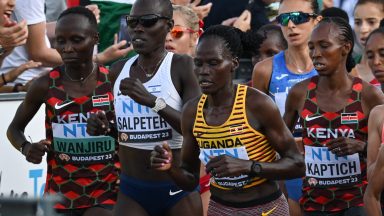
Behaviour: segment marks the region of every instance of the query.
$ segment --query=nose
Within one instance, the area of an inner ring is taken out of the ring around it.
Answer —
[[[168,33],[166,37],[166,42],[171,42],[172,41],[172,37],[170,33]]]
[[[369,27],[367,23],[368,22],[363,21],[361,24],[360,29],[361,34],[365,34],[369,32]]]
[[[15,6],[15,0],[8,0],[8,5],[13,6],[11,7]]]
[[[320,49],[316,48],[316,46],[314,47],[310,50],[310,55],[313,60],[318,57],[322,55],[321,54]]]
[[[374,66],[375,64],[377,66],[383,64],[384,59],[383,59],[379,56],[381,55],[375,54],[372,61]]]
[[[289,28],[293,28],[297,26],[290,20],[289,19],[287,27]]]

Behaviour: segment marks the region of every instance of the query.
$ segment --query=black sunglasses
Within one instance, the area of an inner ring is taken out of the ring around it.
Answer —
[[[284,13],[277,16],[276,19],[279,24],[283,26],[287,26],[290,20],[296,25],[308,22],[311,19],[309,18],[314,18],[318,16],[317,14],[313,13],[295,12],[291,12],[289,13]]]
[[[170,19],[169,17],[161,16],[154,14],[147,14],[149,15],[136,16],[132,16],[128,15],[126,18],[127,26],[131,28],[134,28],[139,24],[144,27],[149,28],[147,27],[151,27],[154,25],[161,19],[171,20]]]

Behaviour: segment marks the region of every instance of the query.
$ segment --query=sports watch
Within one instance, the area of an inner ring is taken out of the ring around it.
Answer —
[[[153,111],[157,113],[158,112],[166,107],[167,104],[166,103],[164,99],[162,98],[158,98],[160,97],[156,98],[155,102],[155,106],[153,107],[152,108]]]
[[[259,176],[262,171],[262,169],[261,164],[255,161],[252,161],[252,163],[250,173],[251,176]]]

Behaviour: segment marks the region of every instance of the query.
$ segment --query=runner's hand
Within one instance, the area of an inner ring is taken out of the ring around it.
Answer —
[[[109,122],[108,121],[106,115],[104,111],[99,111],[95,114],[96,113],[91,113],[90,117],[87,120],[87,133],[90,135],[95,136],[104,135],[109,132],[110,132]]]
[[[155,103],[156,97],[148,92],[139,79],[133,78],[126,78],[121,81],[120,86],[120,90],[123,95],[127,95],[133,99],[136,102],[142,105],[149,107],[154,107]]]
[[[172,152],[169,146],[165,141],[162,145],[157,145],[151,153],[151,157],[150,159],[151,163],[151,167],[157,170],[161,171],[165,171],[170,169],[172,164]]]
[[[252,161],[248,160],[244,160],[236,158],[226,155],[219,155],[221,156],[211,157],[211,158],[208,163],[207,162],[206,169],[207,173],[211,173],[211,175],[218,177],[231,177],[238,176],[242,174],[246,174],[250,172],[251,170]]]
[[[202,0],[194,0],[190,5],[190,6],[195,13],[197,14],[199,19],[202,20],[206,17],[207,17],[211,9],[212,5],[212,3],[208,3],[204,5],[199,5],[201,1]]]
[[[330,151],[340,157],[341,156],[351,155],[359,152],[363,152],[364,150],[365,144],[366,143],[361,141],[344,137],[341,137],[334,139],[327,143],[327,146]]]
[[[48,140],[44,139],[45,140],[42,140],[37,143],[33,143],[25,145],[23,152],[25,152],[26,160],[32,163],[37,164],[41,163],[42,159],[45,154],[45,152],[47,152],[49,151],[49,147],[51,144],[52,143]]]

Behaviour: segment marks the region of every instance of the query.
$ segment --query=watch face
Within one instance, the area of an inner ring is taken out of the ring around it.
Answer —
[[[261,165],[258,163],[253,163],[252,169],[255,174],[259,174],[261,171]]]

